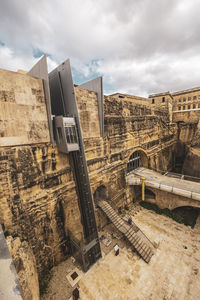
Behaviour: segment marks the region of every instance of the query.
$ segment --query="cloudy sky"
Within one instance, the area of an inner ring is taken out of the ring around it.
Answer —
[[[0,0],[0,68],[12,70],[24,69],[28,71],[43,53],[47,54],[49,71],[68,58],[70,58],[75,83],[80,84],[94,77],[104,75],[104,93],[123,92],[143,96],[156,92],[173,91],[193,87],[200,86],[200,0],[83,0]]]

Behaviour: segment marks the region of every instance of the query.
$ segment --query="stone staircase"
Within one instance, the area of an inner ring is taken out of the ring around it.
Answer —
[[[132,245],[137,252],[147,264],[149,262],[155,251],[155,249],[153,245],[150,241],[145,235],[135,224],[131,225],[125,223],[125,221],[121,219],[115,211],[108,203],[108,202],[102,200],[98,202],[98,205],[104,212],[114,225],[120,232],[124,234],[124,235]]]

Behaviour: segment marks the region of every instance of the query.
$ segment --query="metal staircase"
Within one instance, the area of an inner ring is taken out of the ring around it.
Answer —
[[[125,223],[118,215],[112,207],[105,201],[102,200],[98,202],[98,206],[102,209],[107,216],[112,222],[119,231],[124,234],[124,235],[138,253],[146,263],[149,263],[155,251],[155,249],[153,245],[139,228],[134,224],[133,226]]]

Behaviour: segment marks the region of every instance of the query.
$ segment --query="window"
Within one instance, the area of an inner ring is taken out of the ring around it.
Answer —
[[[179,98],[179,102],[181,102],[181,98]]]
[[[183,110],[185,110],[185,106],[183,106]]]
[[[198,105],[198,108],[200,108],[200,102]]]
[[[178,109],[181,110],[181,106],[179,106]]]
[[[196,100],[197,97],[195,96],[193,96],[193,100]]]
[[[183,97],[183,101],[185,102],[186,101],[186,97]]]
[[[193,109],[197,108],[196,107],[196,104],[193,104]]]
[[[77,136],[75,126],[71,126],[69,127],[65,127],[65,132],[68,145],[69,144],[73,143],[77,143]]]
[[[198,95],[198,99],[200,99],[200,95]]]
[[[188,109],[190,109],[190,105],[188,105]]]
[[[152,104],[156,103],[155,102],[155,99],[152,99]]]
[[[192,100],[191,99],[191,97],[188,97],[188,101]]]
[[[165,100],[165,97],[162,97],[162,101],[164,104]]]

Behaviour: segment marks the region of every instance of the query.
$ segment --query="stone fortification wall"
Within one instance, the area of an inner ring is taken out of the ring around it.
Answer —
[[[45,99],[43,91],[43,85],[42,80],[34,78],[24,74],[8,71],[0,69],[0,142],[0,146],[12,146],[45,142],[49,142],[49,134],[47,117]]]
[[[2,91],[13,91],[1,97],[0,106],[4,108],[4,113],[0,113],[2,124],[18,124],[24,114],[23,125],[16,133],[13,126],[9,131],[4,131],[0,138],[0,221],[9,236],[18,235],[23,248],[23,242],[27,243],[33,253],[35,266],[40,280],[49,269],[56,263],[60,262],[66,255],[68,251],[67,237],[69,228],[80,241],[82,237],[82,227],[74,179],[68,155],[60,153],[49,144],[48,126],[42,81],[29,76],[11,72],[4,71],[6,76],[2,78],[1,85]],[[145,155],[148,166],[156,169],[167,170],[171,168],[173,163],[173,153],[176,147],[177,137],[177,125],[169,122],[169,113],[165,111],[152,114],[150,106],[145,103],[139,103],[130,97],[123,98],[110,96],[104,96],[105,134],[104,138],[100,137],[100,132],[97,99],[96,93],[75,87],[75,90],[80,118],[91,187],[93,195],[100,186],[105,187],[105,198],[119,207],[133,200],[130,190],[126,188],[125,178],[128,159],[134,151],[139,150]],[[99,227],[103,225],[105,220],[101,217],[101,212],[95,209]],[[9,88],[6,86],[11,77]],[[14,105],[17,113],[13,113]]]
[[[192,123],[198,123],[198,122],[200,118],[200,109],[198,109],[194,110],[196,109],[192,110],[182,111],[173,112],[173,122],[177,122]]]
[[[12,237],[17,240],[18,248],[10,246],[10,250],[21,278],[27,278],[26,273],[34,273],[33,278],[29,277],[35,284],[22,279],[22,287],[24,294],[36,295],[39,288],[37,284],[37,277],[41,280],[52,266],[64,259],[69,251],[69,246],[67,242],[68,229],[72,230],[75,237],[82,239],[82,228],[74,178],[69,162],[69,156],[57,152],[57,147],[53,148],[49,143],[49,133],[45,101],[42,81],[27,75],[1,70],[0,75],[0,119],[1,123],[0,150],[0,222],[8,238]],[[24,252],[29,254],[20,255]],[[20,267],[17,266],[20,260]]]
[[[173,150],[175,149],[177,137],[177,128],[176,124],[171,124],[164,119],[169,120],[169,114],[166,109],[156,115],[152,115],[149,105],[140,104],[131,99],[112,96],[104,96],[104,116],[105,134],[104,139],[100,137],[99,130],[99,124],[93,125],[95,119],[98,124],[98,116],[97,97],[95,93],[86,91],[76,88],[76,93],[83,135],[92,193],[94,194],[97,188],[101,186],[105,187],[107,200],[112,202],[119,207],[124,205],[131,200],[131,195],[126,187],[125,179],[127,163],[130,156],[134,151],[138,150],[143,151],[148,158],[147,163],[150,167],[166,170],[171,169]],[[99,216],[100,212],[97,211],[97,220],[103,220]]]
[[[82,234],[82,227],[80,221],[80,217],[74,180],[67,155],[58,154],[56,150],[49,145],[43,145],[33,146],[24,146],[12,148],[0,149],[0,159],[1,169],[0,178],[1,182],[0,193],[1,197],[0,208],[0,221],[5,231],[10,235],[16,234],[20,239],[28,242],[35,256],[37,269],[40,279],[46,270],[62,260],[69,250],[66,239],[69,229],[73,230],[74,235],[81,240]]]
[[[149,99],[144,97],[134,96],[134,95],[118,93],[115,93],[108,96],[111,97],[113,99],[126,101],[126,100],[130,103],[140,104],[145,105],[149,105]]]

